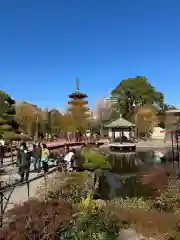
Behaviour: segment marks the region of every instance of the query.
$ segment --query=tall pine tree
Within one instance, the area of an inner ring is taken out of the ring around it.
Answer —
[[[13,140],[19,138],[19,129],[18,131],[19,126],[15,120],[14,121],[15,113],[15,106],[14,108],[15,101],[6,93],[2,91],[0,91],[0,137],[4,139]]]

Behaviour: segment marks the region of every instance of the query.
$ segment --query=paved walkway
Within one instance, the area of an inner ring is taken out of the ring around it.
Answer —
[[[14,207],[18,204],[20,204],[26,201],[30,198],[36,198],[40,196],[40,192],[41,193],[41,197],[44,189],[44,177],[37,179],[30,182],[29,185],[29,198],[28,197],[28,187],[26,183],[22,185],[15,187],[9,200],[7,207],[5,211],[6,212]],[[4,205],[6,203],[6,199],[5,198],[8,198],[11,192],[12,187],[9,191],[4,192]],[[55,177],[56,172],[54,170],[54,172],[49,174],[48,177],[48,181],[52,181],[50,180]],[[32,175],[31,173],[31,178],[36,175],[37,177],[37,174],[33,173]]]
[[[10,202],[7,207],[6,211],[14,207],[15,204],[18,204],[28,200],[28,195],[27,184],[16,186],[10,198]],[[18,167],[14,166],[7,166],[4,168],[5,172],[5,173],[0,176],[0,180],[8,183],[11,184],[15,183],[20,180],[20,177],[18,173]],[[37,192],[39,187],[44,185],[44,177],[40,178],[32,181],[31,180],[29,185],[30,187],[29,197],[37,197]],[[42,173],[30,172],[29,180],[30,180],[39,176],[42,175],[43,171],[40,172]],[[52,166],[52,168],[50,168],[50,172],[56,169],[53,165],[54,163],[52,158],[49,163],[50,166]],[[55,173],[55,172],[48,174],[48,179],[50,180],[54,177]],[[6,199],[9,195],[12,188],[10,188],[5,194]],[[33,164],[32,162],[30,169],[32,172],[33,168]],[[76,146],[76,148],[79,148],[79,146]],[[59,147],[59,142],[58,145]]]
[[[4,168],[4,173],[0,175],[0,180],[9,184],[11,184],[15,183],[20,180],[19,172],[18,174],[19,168],[16,166],[11,166],[13,165],[5,167]],[[36,177],[38,174],[42,174],[42,170],[41,173],[33,172],[33,163],[31,163],[30,170],[30,174],[29,179]],[[53,160],[51,160],[50,159],[49,164],[50,167],[53,166]]]
[[[155,141],[155,140],[153,141],[140,141],[136,143],[136,147],[139,148],[143,148],[145,149],[150,148],[148,149],[154,148],[152,149],[157,148],[159,149],[162,148],[160,149],[165,148],[163,149],[167,148],[171,148],[172,144],[171,141],[164,142],[164,141],[159,140]]]

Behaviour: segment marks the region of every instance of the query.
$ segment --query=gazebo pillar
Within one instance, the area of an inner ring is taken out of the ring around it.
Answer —
[[[132,130],[133,129],[129,128],[129,140],[133,139],[132,138]]]
[[[115,139],[115,132],[114,128],[111,128],[112,136],[112,141],[116,140]]]
[[[120,144],[122,144],[123,129],[121,127],[120,129],[120,133],[119,131],[120,137]]]
[[[124,135],[124,129],[120,130],[122,131],[122,138]]]

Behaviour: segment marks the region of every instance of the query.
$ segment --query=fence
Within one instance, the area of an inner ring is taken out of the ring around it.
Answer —
[[[17,187],[26,186],[27,192],[26,190],[27,196],[27,201],[30,197],[30,183],[35,181],[46,176],[44,173],[43,173],[33,178],[28,180],[28,181],[21,183],[23,182],[19,182],[15,184],[10,185],[7,187],[2,187],[1,182],[0,185],[0,225],[1,229],[3,225],[4,214],[6,210],[9,203],[11,197],[14,191]],[[54,169],[49,170],[48,175],[53,173],[54,172],[59,168],[57,167],[52,168]],[[9,193],[8,196],[9,197],[5,196],[5,193]],[[46,185],[46,182],[45,183]]]
[[[179,154],[180,148],[180,131],[179,129],[171,132],[172,149],[172,153],[173,163],[176,162],[178,163],[178,167],[179,167],[180,161],[180,152]]]

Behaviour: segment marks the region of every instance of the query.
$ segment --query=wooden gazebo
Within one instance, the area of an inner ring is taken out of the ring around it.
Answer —
[[[109,135],[111,135],[111,143],[109,144],[111,148],[117,148],[121,150],[123,149],[121,148],[129,148],[130,151],[135,148],[135,145],[132,140],[135,136],[135,133],[136,125],[126,120],[120,116],[120,118],[104,126],[104,127],[109,129]],[[119,139],[118,143],[117,140],[117,139]]]

